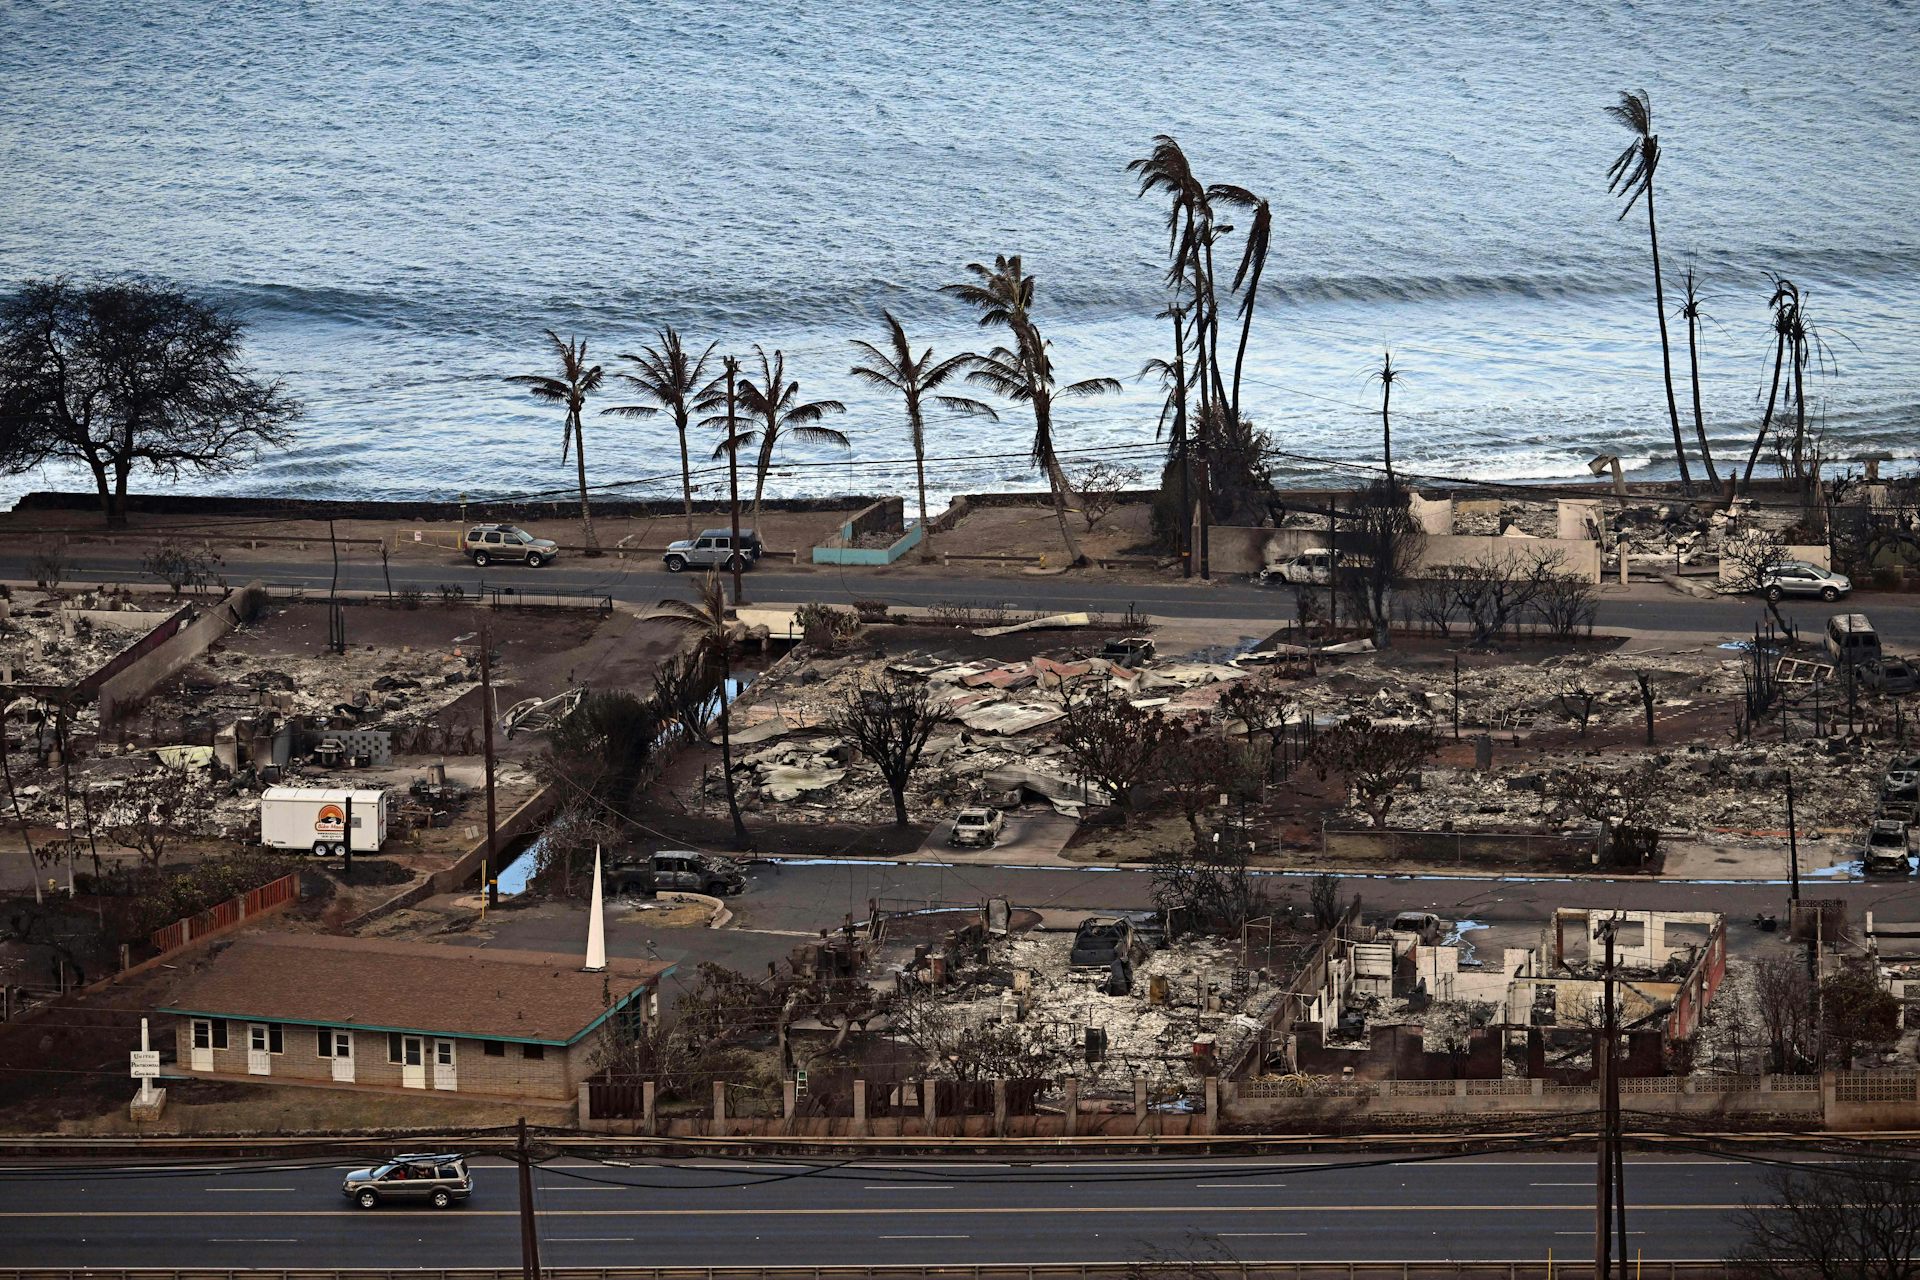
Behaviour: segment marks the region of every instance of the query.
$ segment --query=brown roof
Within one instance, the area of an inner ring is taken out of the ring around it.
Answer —
[[[384,1031],[402,1031],[563,1044],[577,1040],[613,1008],[654,983],[672,967],[664,964],[609,958],[605,974],[581,972],[581,957],[313,934],[257,933],[242,935],[176,982],[162,1011]]]

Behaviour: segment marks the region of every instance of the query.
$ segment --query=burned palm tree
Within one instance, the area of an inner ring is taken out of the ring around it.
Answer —
[[[890,312],[882,311],[888,329],[887,350],[857,338],[852,343],[866,354],[866,361],[852,366],[850,374],[868,384],[896,392],[903,398],[915,461],[918,498],[924,532],[923,553],[932,557],[933,532],[927,505],[925,474],[924,410],[929,396],[934,404],[961,415],[998,418],[992,407],[976,399],[939,393],[940,388],[969,369],[977,357],[967,352],[936,361],[930,347],[916,357],[899,321]]]
[[[712,454],[716,460],[732,451],[757,444],[752,522],[759,529],[765,485],[780,441],[791,437],[807,443],[848,447],[849,439],[843,432],[820,425],[825,416],[846,412],[844,403],[833,400],[801,402],[799,383],[787,377],[783,352],[776,350],[770,355],[758,344],[753,348],[759,363],[759,379],[742,378],[737,386],[738,417],[709,417],[702,425],[720,427],[728,433]],[[708,395],[698,407],[706,411],[719,407],[716,396]]]
[[[1654,179],[1661,155],[1659,137],[1653,131],[1649,97],[1645,91],[1621,91],[1619,102],[1605,109],[1612,118],[1635,134],[1634,140],[1619,154],[1608,170],[1609,191],[1626,199],[1618,218],[1622,220],[1644,197],[1649,231],[1666,394],[1675,453],[1684,493],[1692,494],[1692,481],[1681,432],[1671,369],[1670,340],[1667,325],[1655,210]]]
[[[668,325],[657,333],[655,344],[642,346],[638,354],[622,354],[621,358],[633,365],[635,372],[619,371],[614,375],[650,403],[620,405],[601,409],[602,414],[634,418],[648,417],[664,410],[673,417],[678,439],[687,537],[694,536],[694,527],[688,428],[698,402],[712,384],[706,378],[706,367],[715,345],[711,343],[696,356],[692,355],[675,329]]]
[[[600,365],[588,365],[585,340],[563,339],[552,330],[546,330],[545,335],[559,363],[559,376],[548,374],[512,375],[505,380],[526,387],[537,399],[564,406],[566,415],[562,458],[563,464],[571,447],[576,461],[581,514],[587,556],[598,556],[600,552],[590,513],[586,473],[582,413],[587,398],[602,386],[603,371]]]
[[[1694,423],[1704,469],[1710,484],[1717,489],[1720,483],[1712,458],[1707,434],[1704,427],[1697,342],[1698,331],[1701,321],[1706,318],[1698,292],[1696,274],[1690,266],[1685,275],[1683,300],[1680,313],[1687,323],[1690,383]]]
[[[1797,316],[1799,301],[1798,290],[1791,281],[1783,277],[1774,277],[1775,289],[1769,300],[1771,323],[1775,341],[1772,373],[1766,407],[1747,460],[1741,483],[1743,493],[1749,486],[1757,457],[1769,434],[1777,402],[1787,345],[1799,323]]]
[[[650,620],[660,621],[692,635],[698,650],[710,654],[720,673],[718,721],[721,739],[724,791],[733,828],[736,849],[751,849],[751,840],[740,809],[732,767],[729,708],[727,694],[731,668],[732,624],[728,621],[724,590],[718,575],[710,572],[700,583],[695,600],[663,599],[645,616]]]
[[[1230,287],[1240,298],[1241,331],[1235,355],[1229,403],[1230,415],[1237,420],[1240,415],[1240,396],[1241,376],[1249,343],[1258,290],[1270,247],[1272,224],[1271,210],[1268,202],[1245,188],[1226,184],[1214,184],[1208,188],[1209,197],[1217,203],[1251,209],[1252,220],[1245,238],[1241,259]]]
[[[1033,321],[1034,278],[1025,274],[1019,255],[1000,255],[991,268],[981,263],[968,264],[971,279],[943,289],[978,310],[981,325],[1007,328],[1010,340],[973,360],[965,379],[971,384],[1031,409],[1036,427],[1031,452],[1033,462],[1047,477],[1057,520],[1070,565],[1079,565],[1085,560],[1068,520],[1069,481],[1056,453],[1052,409],[1057,400],[1084,398],[1120,390],[1120,384],[1113,378],[1086,379],[1063,386],[1056,385],[1049,345]]]
[[[1382,366],[1369,375],[1371,380],[1377,380],[1382,388],[1382,401],[1381,414],[1383,434],[1383,456],[1386,484],[1390,490],[1396,487],[1392,461],[1390,411],[1391,391],[1403,372],[1393,367],[1390,350],[1385,353]]]

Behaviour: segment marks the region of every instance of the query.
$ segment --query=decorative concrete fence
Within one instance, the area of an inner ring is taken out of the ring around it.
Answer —
[[[878,500],[842,523],[826,542],[812,548],[812,562],[819,564],[855,565],[888,565],[922,542],[925,528],[919,522],[910,528],[905,527],[903,499],[896,497]],[[854,546],[860,539],[874,534],[893,534],[892,540],[884,546]]]
[[[278,910],[298,898],[299,878],[298,873],[285,876],[218,904],[191,917],[175,921],[152,933],[148,940],[161,956],[237,926],[244,921]]]

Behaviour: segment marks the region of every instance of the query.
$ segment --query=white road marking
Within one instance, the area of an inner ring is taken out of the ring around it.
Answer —
[[[1533,1182],[1528,1185],[1532,1187],[1590,1187],[1594,1184],[1590,1182]]]
[[[631,1186],[593,1185],[578,1186],[570,1185],[551,1185],[543,1184],[541,1188],[542,1192],[612,1192],[639,1189]]]
[[[549,1243],[575,1243],[634,1242],[636,1238],[632,1237],[551,1237]]]
[[[1591,1238],[1593,1233],[1590,1229],[1582,1231],[1556,1231],[1554,1234],[1558,1236],[1577,1236]],[[1633,1235],[1642,1235],[1647,1234],[1643,1231],[1635,1230],[1631,1230],[1626,1234]]]
[[[1196,1189],[1280,1188],[1288,1185],[1283,1183],[1269,1182],[1265,1183],[1255,1182],[1229,1182],[1225,1183],[1209,1183],[1195,1184]]]
[[[1242,1232],[1238,1233],[1218,1233],[1224,1238],[1268,1238],[1291,1237],[1304,1237],[1310,1233],[1304,1232]]]
[[[297,1188],[287,1187],[209,1187],[204,1189],[210,1193],[294,1192]]]
[[[869,1185],[862,1188],[869,1191],[912,1191],[949,1190],[953,1189],[952,1185],[927,1184],[923,1185],[896,1185]]]
[[[970,1235],[958,1234],[925,1234],[921,1235],[883,1235],[877,1238],[884,1240],[963,1240],[970,1239]]]
[[[210,1238],[210,1243],[298,1243],[298,1238],[217,1238]]]

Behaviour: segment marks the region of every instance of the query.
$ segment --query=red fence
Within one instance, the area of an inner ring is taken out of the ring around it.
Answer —
[[[156,950],[163,955],[216,931],[222,930],[292,900],[298,895],[298,874],[290,874],[251,890],[241,896],[224,901],[191,917],[176,921],[153,932],[149,940]]]

